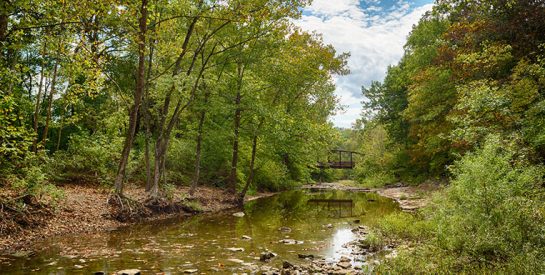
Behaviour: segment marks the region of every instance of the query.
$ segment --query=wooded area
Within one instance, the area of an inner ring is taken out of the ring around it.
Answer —
[[[345,133],[347,148],[367,153],[359,159],[354,176],[365,186],[380,186],[396,182],[417,184],[424,181],[449,183],[437,196],[433,203],[415,216],[396,214],[385,218],[375,236],[386,242],[403,240],[412,243],[413,249],[401,250],[400,256],[383,266],[381,271],[405,274],[424,273],[484,273],[529,274],[543,272],[543,264],[545,213],[543,186],[545,155],[545,2],[532,0],[514,1],[470,1],[440,0],[420,21],[413,29],[405,46],[405,53],[399,64],[390,67],[383,82],[375,82],[362,89],[364,110],[354,132]]]
[[[60,181],[90,181],[114,186],[116,194],[123,195],[125,182],[143,182],[151,198],[160,198],[163,190],[172,184],[204,183],[220,186],[243,197],[249,189],[278,190],[309,178],[308,164],[315,162],[318,149],[325,146],[334,129],[326,120],[337,108],[331,75],[345,73],[346,54],[337,55],[332,47],[324,44],[318,35],[306,33],[294,27],[290,20],[298,16],[306,1],[123,1],[21,1],[3,1],[0,31],[2,78],[0,146],[2,183],[16,187],[17,192],[38,195],[54,188],[54,183]]]
[[[367,226],[349,232],[360,232],[357,245],[374,254],[395,247],[395,256],[384,258],[369,272],[401,274],[485,273],[532,274],[545,272],[545,193],[545,3],[540,0],[437,0],[432,10],[423,16],[408,37],[400,63],[389,67],[385,79],[362,88],[363,113],[352,129],[337,129],[328,120],[339,108],[333,77],[347,74],[348,53],[338,53],[317,34],[304,32],[293,24],[309,1],[268,1],[105,0],[97,1],[8,0],[0,3],[0,217],[0,237],[18,233],[23,229],[44,223],[33,217],[50,217],[63,198],[65,186],[89,186],[107,193],[112,218],[122,221],[138,218],[138,209],[195,211],[199,187],[210,186],[222,191],[214,200],[241,206],[246,196],[259,191],[281,191],[317,181],[334,181],[348,178],[358,182],[358,186],[323,185],[348,191],[424,184],[433,185],[435,192],[425,208],[408,213],[390,209]],[[320,160],[325,169],[328,151],[334,149],[358,152],[345,161],[338,151],[338,171],[315,169]],[[130,185],[145,190],[145,204],[129,194]],[[176,193],[185,205],[172,204]],[[376,198],[368,198],[364,205],[372,205]]]

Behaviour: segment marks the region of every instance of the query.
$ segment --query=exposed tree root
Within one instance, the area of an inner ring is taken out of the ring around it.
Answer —
[[[4,198],[0,198],[0,221],[0,237],[21,231],[26,228],[31,228],[43,225],[52,214],[52,211],[45,205],[41,203],[34,197],[30,195],[24,195],[19,197],[8,199]]]
[[[157,214],[188,213],[192,213],[192,214],[200,212],[200,210],[193,208],[185,201],[175,201],[169,200],[163,197],[151,197],[142,202],[123,196],[114,194],[109,197],[108,202],[110,206],[111,217],[116,220],[123,222],[139,221]]]
[[[111,208],[110,210],[112,218],[124,222],[133,221],[137,221],[145,218],[151,216],[151,211],[142,203],[124,196],[116,194],[112,194],[108,199],[108,203]]]
[[[169,200],[163,197],[159,197],[155,198],[151,197],[146,200],[145,204],[149,209],[155,213],[179,213],[183,212],[188,213],[196,213],[200,212],[200,211],[191,207],[183,201],[175,201]]]

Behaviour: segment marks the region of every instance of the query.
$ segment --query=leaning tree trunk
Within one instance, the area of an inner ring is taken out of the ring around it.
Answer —
[[[145,43],[147,27],[147,6],[148,0],[142,0],[140,11],[141,15],[139,21],[138,46],[138,62],[137,81],[134,96],[134,105],[130,108],[129,121],[129,128],[125,140],[120,162],[119,163],[117,175],[115,181],[115,190],[116,194],[121,195],[123,194],[123,183],[127,164],[134,137],[136,132],[136,128],[138,112],[145,86]]]

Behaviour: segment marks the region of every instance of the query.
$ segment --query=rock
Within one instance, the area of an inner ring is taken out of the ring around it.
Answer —
[[[98,271],[93,273],[95,274],[93,275],[105,275],[107,274],[103,271]]]
[[[357,219],[352,222],[356,223],[360,223],[360,221],[361,220]]]
[[[114,274],[119,275],[140,275],[141,273],[141,271],[137,269],[126,269],[128,270],[124,270],[118,271]]]
[[[79,265],[74,265],[74,268],[79,269],[83,268],[83,266]]]
[[[332,224],[328,224],[323,226],[323,227],[329,228],[333,228],[333,225]]]
[[[350,262],[340,262],[336,264],[338,265],[336,266],[342,267],[340,268],[346,269],[350,268],[352,266]]]
[[[234,252],[243,252],[244,250],[244,248],[231,247],[229,248],[225,248],[228,250]]]
[[[33,251],[18,251],[10,255],[17,258],[24,258],[33,256],[37,253]]]
[[[287,261],[283,261],[282,267],[285,269],[293,268],[294,266],[294,265]]]
[[[341,256],[340,260],[338,261],[341,262],[350,262],[351,260],[351,259],[345,256]]]
[[[184,270],[183,273],[190,274],[198,272],[198,269],[186,269],[188,270]]]
[[[240,264],[244,263],[244,261],[239,259],[232,258],[227,260],[228,261]]]
[[[299,241],[292,239],[283,239],[279,241],[280,243],[289,244],[287,245],[296,244],[300,244],[304,243],[303,241]]]
[[[246,235],[242,235],[242,237],[241,238],[245,240],[251,240],[252,238],[251,237]]]
[[[288,227],[280,227],[278,230],[285,233],[288,233],[292,231],[292,229]]]
[[[243,217],[246,215],[242,212],[238,212],[231,214],[236,217]]]
[[[310,254],[298,254],[298,257],[302,259],[314,259],[314,255]]]
[[[267,251],[268,252],[262,252],[259,258],[259,260],[263,262],[267,262],[271,260],[269,259],[273,259],[272,258],[277,256],[277,254]]]

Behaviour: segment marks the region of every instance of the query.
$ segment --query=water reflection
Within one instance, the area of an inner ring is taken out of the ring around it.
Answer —
[[[244,207],[245,216],[240,218],[232,216],[232,212],[217,213],[148,223],[129,227],[107,233],[81,235],[50,239],[36,246],[43,249],[30,259],[18,259],[0,260],[0,274],[27,274],[33,271],[41,273],[58,274],[89,273],[99,271],[111,272],[122,269],[131,268],[141,269],[144,273],[163,272],[180,273],[186,269],[195,268],[204,273],[229,273],[246,271],[244,264],[264,264],[255,259],[262,251],[269,250],[279,255],[266,265],[279,266],[283,260],[297,262],[302,260],[297,257],[298,253],[311,254],[337,260],[341,255],[351,252],[341,246],[355,238],[350,229],[356,226],[353,220],[360,220],[362,224],[374,223],[384,215],[393,211],[399,211],[395,202],[372,193],[353,193],[338,191],[311,193],[299,190],[287,192],[271,197],[250,202]],[[231,251],[226,248],[243,248],[245,251]],[[295,243],[281,242],[284,240],[295,240]],[[242,239],[243,235],[251,236],[251,239]],[[278,230],[282,227],[291,230]]]
[[[307,204],[316,206],[317,207],[322,207],[322,210],[327,210],[332,217],[340,218],[349,217],[353,217],[353,200],[349,199],[309,199]]]

